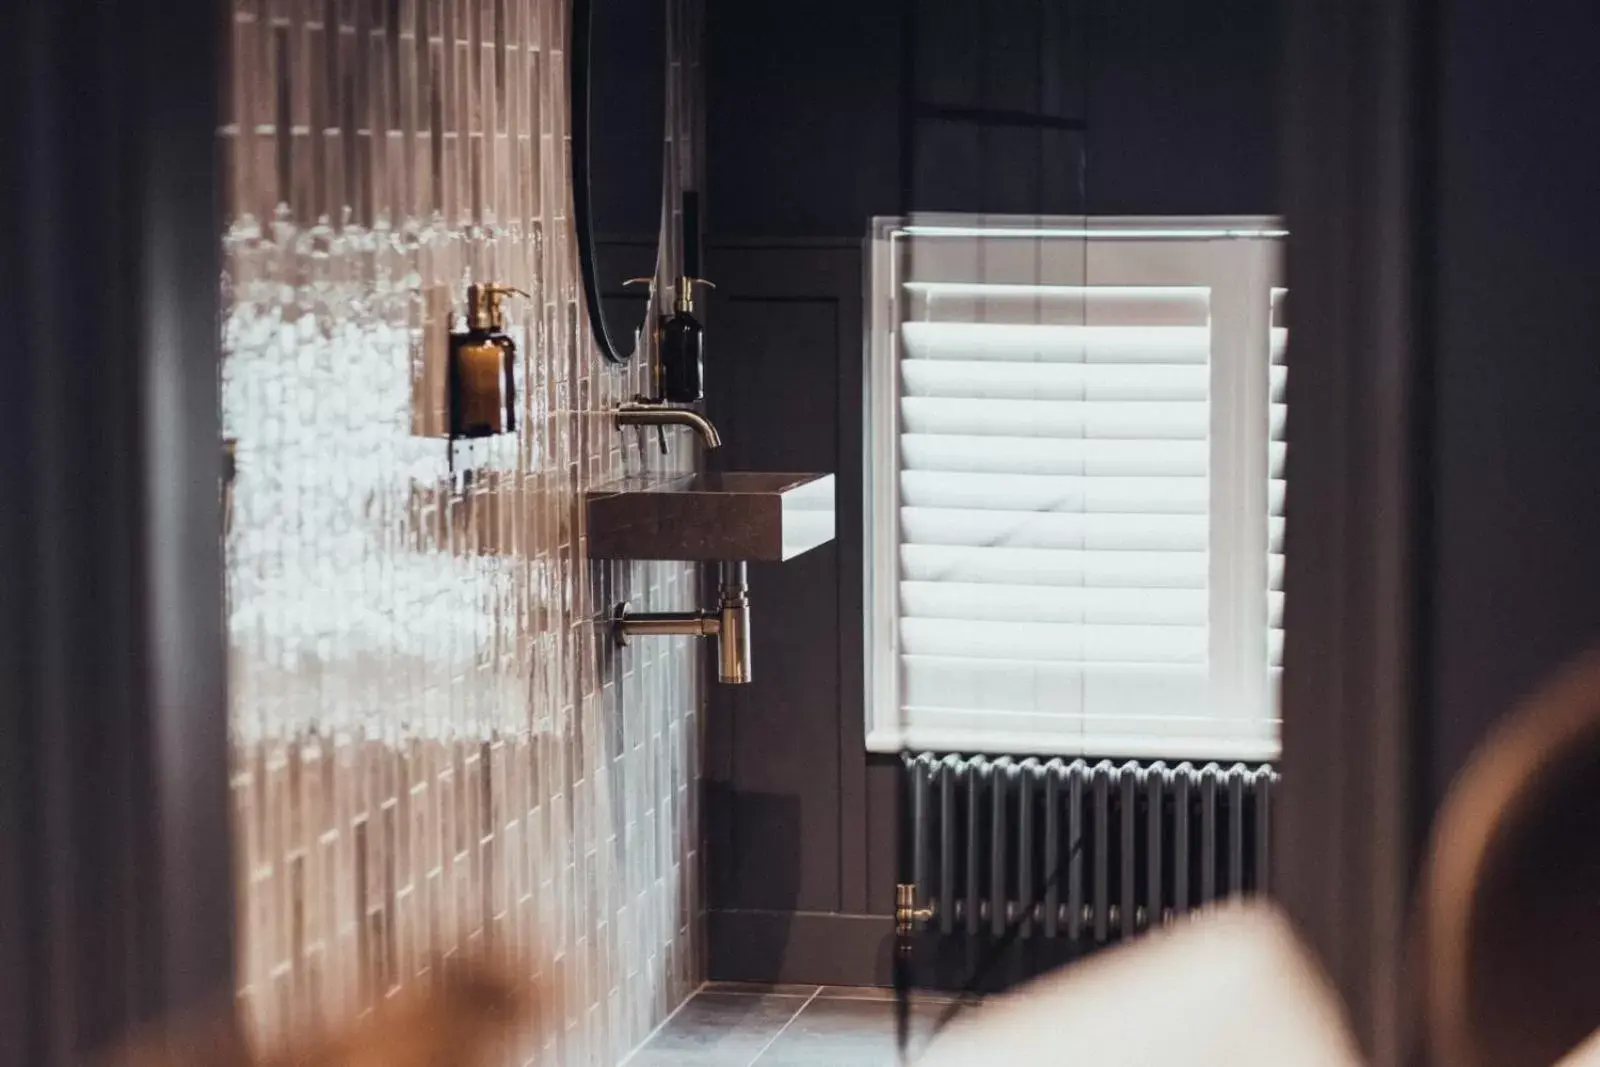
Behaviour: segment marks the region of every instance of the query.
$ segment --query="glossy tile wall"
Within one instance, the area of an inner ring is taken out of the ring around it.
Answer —
[[[702,962],[697,793],[702,695],[698,651],[688,638],[645,641],[615,652],[598,618],[615,599],[658,610],[691,603],[698,572],[680,564],[589,564],[578,506],[584,488],[624,473],[693,466],[692,442],[674,437],[670,456],[616,432],[602,412],[643,389],[644,368],[609,369],[598,359],[583,308],[569,208],[565,0],[232,0],[229,110],[219,145],[228,170],[223,387],[224,432],[237,443],[227,543],[242,1008],[265,1040],[357,1011],[422,979],[434,953],[485,943],[504,950],[520,973],[554,991],[559,1026],[510,1050],[508,1063],[615,1064],[698,985]],[[458,446],[452,471],[441,439],[438,334],[471,280],[515,284],[533,295],[509,306],[520,339],[518,434]],[[675,80],[667,145],[674,187],[694,172],[693,107]],[[689,42],[693,7],[671,6],[673,41]],[[693,48],[675,46],[674,71],[694,67]]]

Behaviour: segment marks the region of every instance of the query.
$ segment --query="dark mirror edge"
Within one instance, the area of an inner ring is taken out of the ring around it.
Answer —
[[[589,170],[590,98],[592,0],[571,0],[568,59],[569,69],[570,146],[573,225],[578,244],[579,271],[587,310],[596,344],[605,360],[614,364],[627,363],[628,356],[618,351],[607,331],[597,278]]]
[[[597,346],[607,363],[625,366],[632,356],[618,347],[608,328],[598,276],[590,175],[590,150],[593,0],[572,0],[568,52],[572,199],[574,232],[578,243],[579,272],[584,292],[584,300]],[[661,198],[657,227],[654,273],[659,273],[664,252],[662,236],[669,185],[666,179],[665,147],[663,142]],[[663,40],[660,46],[666,50],[668,42]],[[646,311],[647,321],[651,312],[652,305]]]

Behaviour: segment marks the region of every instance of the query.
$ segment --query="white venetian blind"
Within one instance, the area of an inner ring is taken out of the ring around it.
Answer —
[[[1272,692],[1281,632],[1282,371],[1278,329],[1269,329],[1270,287],[1260,285],[1254,311],[1244,305],[1237,250],[1189,240],[1163,261],[1158,240],[1139,241],[1087,254],[1079,236],[1080,284],[949,279],[961,256],[901,257],[902,264],[933,263],[936,280],[902,276],[894,287],[894,402],[871,405],[895,424],[892,436],[875,427],[877,454],[873,511],[894,532],[874,531],[874,567],[894,570],[873,580],[880,611],[893,613],[888,646],[873,655],[895,661],[875,700],[893,692],[895,746],[1142,756],[1251,758],[1276,751]],[[1252,468],[1261,476],[1258,492],[1243,489]],[[1260,426],[1217,425],[1220,415]],[[1262,380],[1248,389],[1251,363]],[[1242,454],[1255,442],[1259,463]]]
[[[1269,427],[1268,612],[1268,658],[1270,672],[1269,707],[1274,718],[1278,716],[1283,640],[1283,596],[1284,549],[1283,543],[1286,447],[1284,425],[1286,420],[1285,391],[1287,376],[1285,357],[1287,349],[1287,289],[1273,286],[1270,293],[1270,397],[1272,416]]]

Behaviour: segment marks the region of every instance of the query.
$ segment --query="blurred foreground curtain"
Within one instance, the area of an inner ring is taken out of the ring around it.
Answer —
[[[1403,1063],[1410,1025],[1404,972],[1410,887],[1428,815],[1417,765],[1426,642],[1419,636],[1425,592],[1416,556],[1426,537],[1426,373],[1427,338],[1416,325],[1425,223],[1415,196],[1427,114],[1419,88],[1431,8],[1419,0],[1361,0],[1335,5],[1298,0],[1290,5],[1285,50],[1285,204],[1290,240],[1287,266],[1295,330],[1290,343],[1287,440],[1294,476],[1287,490],[1282,786],[1275,821],[1273,885],[1346,1001],[1357,1036],[1376,1067]]]
[[[219,6],[198,0],[8,3],[0,17],[0,333],[4,379],[0,383],[0,1036],[0,1064],[74,1064],[142,1019],[210,1004],[229,1006],[233,971],[225,694],[221,594],[217,379],[219,240],[215,192]]]

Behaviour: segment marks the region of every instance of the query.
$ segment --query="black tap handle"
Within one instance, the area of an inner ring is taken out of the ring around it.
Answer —
[[[660,450],[663,455],[668,454],[668,446],[665,431],[665,426],[659,423],[656,428],[659,442]]]

